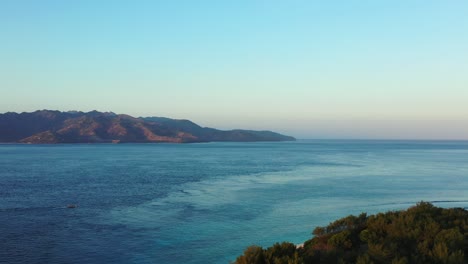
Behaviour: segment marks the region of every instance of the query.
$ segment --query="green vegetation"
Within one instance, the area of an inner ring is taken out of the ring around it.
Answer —
[[[331,223],[325,227],[317,227],[313,232],[314,237],[304,243],[303,247],[297,247],[293,244],[288,242],[278,243],[266,249],[256,246],[250,246],[236,259],[235,264],[289,264],[312,263],[355,263],[359,264],[382,263],[395,264],[418,263],[439,263],[443,264],[468,263],[468,211],[461,208],[444,209],[436,207],[429,203],[421,202],[415,206],[403,211],[395,211],[368,216],[364,213],[358,216],[349,216]]]

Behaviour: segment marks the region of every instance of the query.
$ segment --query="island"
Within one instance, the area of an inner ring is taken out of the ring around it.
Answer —
[[[202,127],[188,120],[174,119],[162,117],[133,117],[129,115],[95,111],[86,112],[76,111],[69,111],[40,110],[33,112],[25,112],[21,113],[9,112],[0,115],[0,143],[9,143],[47,144],[66,143],[186,143],[209,142],[245,142],[268,141],[294,141],[296,138],[269,131],[259,131],[238,129],[225,131],[206,127]]]

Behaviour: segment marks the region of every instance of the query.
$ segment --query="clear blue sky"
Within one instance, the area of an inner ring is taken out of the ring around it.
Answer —
[[[2,0],[0,6],[0,112],[14,111],[18,112],[42,109],[111,111],[139,116],[162,116],[190,119],[202,125],[223,128],[271,129],[304,138],[411,138],[468,139],[468,1],[395,0],[315,1],[276,0],[196,1],[122,1]]]

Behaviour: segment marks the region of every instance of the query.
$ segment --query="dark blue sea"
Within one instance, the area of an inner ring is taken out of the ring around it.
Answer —
[[[10,144],[0,145],[0,263],[230,263],[250,244],[269,246],[275,242],[288,241],[299,244],[311,237],[311,232],[316,226],[325,225],[338,218],[363,212],[373,213],[407,208],[422,200],[444,207],[468,207],[468,141],[355,141],[332,140],[265,143],[147,144],[20,145]],[[77,209],[66,208],[70,204],[77,204]]]

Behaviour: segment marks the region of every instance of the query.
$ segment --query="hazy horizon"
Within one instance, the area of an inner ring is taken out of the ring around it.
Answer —
[[[271,130],[301,138],[398,139],[468,139],[468,30],[468,3],[464,1],[384,1],[380,2],[342,1],[311,2],[307,1],[161,1],[88,1],[64,2],[48,0],[39,2],[26,0],[0,2],[0,112],[30,112],[42,109],[92,111],[108,111],[135,116],[162,116],[179,119],[188,119],[204,126],[226,129],[237,128]]]

